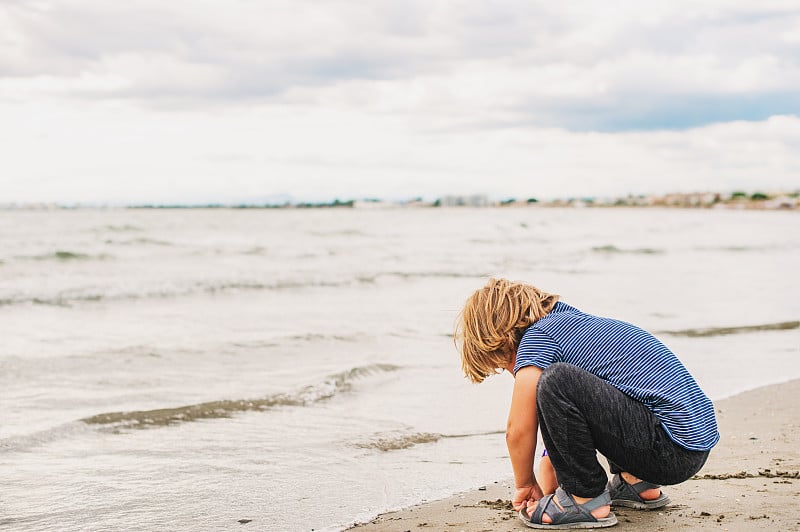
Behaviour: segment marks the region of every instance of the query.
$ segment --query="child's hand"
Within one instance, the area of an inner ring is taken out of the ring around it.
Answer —
[[[514,497],[512,501],[513,508],[518,511],[527,506],[528,502],[537,501],[543,497],[543,493],[537,483],[533,486],[521,487],[516,488]]]

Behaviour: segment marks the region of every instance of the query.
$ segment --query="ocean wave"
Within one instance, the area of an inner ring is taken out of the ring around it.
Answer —
[[[317,333],[307,333],[305,334],[293,335],[287,338],[293,340],[307,342],[323,342],[327,341],[346,342],[357,342],[363,339],[363,335],[333,335]]]
[[[430,278],[479,278],[488,277],[489,275],[485,273],[464,272],[446,271],[409,271],[405,272],[401,271],[392,271],[377,274],[376,276],[388,276],[397,277],[403,279]]]
[[[247,255],[265,255],[268,251],[269,250],[265,247],[261,246],[254,246],[256,247],[249,248],[241,252],[242,254]]]
[[[392,433],[388,434],[384,433],[377,434],[370,440],[353,444],[353,446],[360,448],[378,450],[384,452],[406,449],[421,444],[434,443],[442,439],[463,438],[489,435],[504,434],[504,431],[489,431],[483,432],[457,434],[446,434],[422,432],[404,433]]]
[[[696,251],[707,252],[726,252],[739,253],[754,252],[777,251],[785,251],[789,249],[798,247],[795,242],[782,242],[780,243],[754,244],[740,244],[709,246],[697,246],[691,249]]]
[[[440,271],[418,272],[394,272],[381,272],[370,275],[359,274],[353,277],[334,280],[282,280],[270,282],[255,281],[202,281],[183,286],[175,285],[154,289],[132,289],[128,291],[115,291],[104,287],[88,288],[81,290],[66,290],[54,295],[28,294],[23,293],[19,294],[0,295],[0,306],[25,304],[46,305],[64,307],[87,302],[163,299],[201,294],[219,294],[231,292],[304,289],[309,288],[334,288],[373,284],[381,277],[393,277],[405,280],[420,278],[483,278],[488,274]]]
[[[321,231],[317,230],[309,231],[308,234],[314,236],[330,237],[335,236],[355,237],[371,236],[362,231],[355,229],[344,229],[342,230]]]
[[[0,440],[0,452],[13,452],[24,451],[34,447],[62,439],[90,432],[91,428],[84,423],[73,421],[51,428],[34,432],[29,434],[8,437]]]
[[[647,255],[660,254],[664,253],[664,250],[653,248],[633,248],[627,249],[619,248],[613,245],[605,245],[603,246],[597,246],[592,248],[593,252],[605,254],[642,254]]]
[[[106,260],[114,258],[110,255],[106,254],[92,255],[79,252],[64,250],[58,250],[54,252],[40,255],[17,257],[21,259],[43,261],[53,260],[56,261],[72,261],[95,260]]]
[[[140,227],[128,224],[123,224],[121,225],[107,225],[100,228],[100,230],[105,230],[115,232],[137,232],[145,230]]]
[[[305,407],[331,398],[340,393],[350,390],[354,380],[378,373],[399,370],[399,366],[388,364],[373,364],[354,368],[330,376],[320,383],[303,388],[293,393],[275,394],[259,398],[234,400],[226,399],[176,407],[150,410],[113,412],[95,415],[79,420],[88,425],[99,425],[113,430],[153,428],[206,419],[228,418],[239,413],[251,411],[263,411],[279,407]]]
[[[100,288],[80,291],[65,291],[52,296],[48,296],[21,294],[0,297],[0,306],[27,304],[45,305],[67,307],[75,303],[156,299],[163,299],[201,294],[214,294],[243,291],[280,290],[325,287],[339,287],[360,284],[362,280],[358,278],[352,280],[330,281],[278,281],[270,283],[255,281],[227,281],[217,282],[205,281],[186,286],[175,286],[154,290],[136,290],[128,292],[114,292],[104,291]]]
[[[392,436],[381,436],[365,442],[354,443],[354,446],[359,448],[374,449],[385,452],[410,448],[418,444],[431,443],[438,441],[446,435],[435,433],[422,432],[409,434]]]
[[[746,333],[767,331],[790,330],[800,328],[800,321],[787,321],[774,323],[744,326],[707,328],[677,330],[669,331],[661,331],[661,334],[666,334],[674,336],[697,337],[706,337]]]
[[[26,304],[67,307],[74,303],[87,302],[93,302],[110,299],[101,294],[85,293],[87,294],[65,295],[60,295],[53,297],[42,297],[36,296],[16,295],[3,298],[0,298],[0,306],[6,306]]]
[[[124,240],[117,240],[109,239],[105,240],[105,244],[118,245],[153,245],[157,246],[170,247],[174,246],[174,244],[170,242],[162,240],[152,238],[144,237],[135,238]]]

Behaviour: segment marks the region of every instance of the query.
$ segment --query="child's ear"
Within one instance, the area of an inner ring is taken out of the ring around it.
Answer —
[[[517,343],[516,332],[512,329],[506,336],[504,340],[504,344],[503,348],[506,353],[510,354],[511,357],[515,356],[516,352]]]
[[[524,331],[525,330],[514,330],[510,332],[505,340],[504,350],[513,362],[514,359],[515,361],[517,349],[521,341]]]

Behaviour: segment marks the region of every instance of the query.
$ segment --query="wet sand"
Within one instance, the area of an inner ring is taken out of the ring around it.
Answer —
[[[627,509],[614,509],[620,523],[610,530],[710,530],[747,531],[760,529],[800,531],[800,410],[800,379],[790,382],[752,390],[716,403],[721,440],[712,452],[706,465],[696,477],[682,484],[665,488],[673,503],[666,508],[650,512]],[[511,509],[510,498],[513,481],[496,483],[440,501],[426,503],[400,511],[384,514],[368,523],[355,525],[356,532],[447,530],[471,532],[504,532],[529,530]]]

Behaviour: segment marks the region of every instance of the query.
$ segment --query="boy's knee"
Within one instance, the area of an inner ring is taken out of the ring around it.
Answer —
[[[573,381],[574,371],[578,367],[566,363],[558,362],[549,365],[542,373],[538,382],[537,389],[537,395],[539,399],[550,397],[563,391],[567,387],[569,382]]]
[[[555,362],[557,363],[550,364],[542,373],[539,380],[538,388],[560,387],[561,383],[572,380],[572,377],[577,367],[573,365],[561,362]]]

